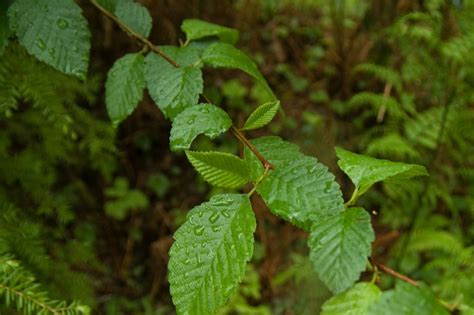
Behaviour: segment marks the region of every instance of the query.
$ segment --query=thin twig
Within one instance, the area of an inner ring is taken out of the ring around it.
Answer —
[[[373,266],[382,271],[394,277],[402,280],[410,284],[418,287],[419,286],[418,282],[417,282],[409,277],[402,274],[394,270],[387,266],[380,263],[375,262],[374,258],[369,258],[369,260]]]
[[[154,45],[146,38],[137,33],[121,21],[111,13],[99,4],[94,0],[90,0],[90,2],[106,16],[113,21],[123,30],[136,40],[142,43],[146,46],[152,51],[159,55],[175,67],[178,68],[179,64],[170,57],[163,52],[160,48]]]
[[[247,146],[260,161],[266,170],[267,169],[274,169],[274,166],[268,161],[263,156],[244,135],[241,131],[234,126],[231,126],[231,131],[241,142]]]

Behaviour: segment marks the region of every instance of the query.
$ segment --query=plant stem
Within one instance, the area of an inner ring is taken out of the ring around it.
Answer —
[[[154,45],[146,38],[137,33],[121,21],[110,12],[103,7],[94,0],[90,0],[91,3],[106,16],[116,23],[119,27],[127,33],[133,38],[149,48],[152,51],[159,55],[175,67],[178,68],[179,64],[170,57],[163,52],[160,48]]]
[[[98,10],[117,24],[120,28],[131,36],[131,37],[140,42],[146,47],[147,47],[152,51],[156,53],[167,61],[175,67],[178,68],[180,67],[178,63],[169,56],[164,53],[160,48],[154,45],[146,38],[137,33],[130,28],[121,21],[110,12],[103,7],[94,0],[89,0]],[[233,126],[231,128],[232,133],[245,145],[249,148],[262,163],[265,169],[274,169],[274,166],[266,160],[250,142],[238,129]],[[211,103],[209,99],[204,95],[202,94],[208,103]]]
[[[247,194],[249,198],[254,192],[255,192],[259,184],[268,174],[270,168],[268,166],[266,169],[265,167],[264,173],[255,181],[254,186],[251,191]]]
[[[373,258],[369,258],[369,260],[374,267],[375,268],[384,272],[394,277],[402,280],[410,284],[418,287],[419,285],[416,281],[407,276],[403,275],[387,266],[384,265],[376,262]]]

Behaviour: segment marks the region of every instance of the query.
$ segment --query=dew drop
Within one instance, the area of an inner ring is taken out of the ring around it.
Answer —
[[[230,296],[230,295],[233,291],[234,287],[231,285],[230,285],[226,287],[224,291],[224,296],[226,297]]]
[[[200,112],[203,113],[209,113],[209,109],[207,107],[203,106],[202,105],[199,109]]]
[[[200,236],[203,234],[204,230],[204,226],[198,226],[194,228],[194,233],[195,235]]]
[[[195,120],[195,116],[191,116],[188,120],[187,123],[189,124],[193,124]]]
[[[219,218],[220,214],[217,212],[213,213],[209,218],[209,222],[213,223],[217,222],[217,221]]]
[[[189,265],[190,261],[190,258],[185,258],[187,259],[183,260],[183,262],[185,265]]]
[[[43,40],[39,38],[38,38],[36,42],[37,46],[42,50],[45,50],[46,48],[46,46]]]
[[[221,212],[224,217],[226,218],[230,218],[230,213],[226,210],[224,210]]]
[[[69,24],[65,19],[61,18],[60,17],[57,21],[57,24],[60,29],[66,29],[69,25]]]
[[[212,228],[213,232],[219,232],[221,229],[221,227],[219,226],[213,226]]]
[[[214,201],[214,205],[217,206],[228,206],[232,204],[233,200],[229,198],[224,199],[223,197],[222,199],[216,200]]]
[[[55,53],[55,49],[53,48],[49,48],[48,50],[49,54],[53,56]]]

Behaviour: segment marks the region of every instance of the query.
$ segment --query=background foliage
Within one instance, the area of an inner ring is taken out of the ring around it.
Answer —
[[[347,201],[353,192],[351,181],[336,166],[335,145],[380,158],[426,166],[430,176],[407,182],[395,179],[376,186],[358,200],[360,205],[372,212],[375,236],[372,252],[374,259],[430,286],[408,294],[410,286],[385,275],[376,280],[383,293],[371,284],[358,284],[358,290],[344,293],[362,309],[368,309],[367,301],[381,294],[382,298],[369,311],[381,315],[388,305],[403,305],[437,296],[446,309],[467,314],[474,312],[474,226],[474,145],[474,58],[474,1],[414,1],[333,1],[305,0],[174,1],[141,1],[154,20],[140,7],[126,8],[128,1],[102,2],[134,31],[160,44],[177,44],[185,38],[179,27],[184,18],[198,18],[240,30],[239,47],[255,59],[281,104],[267,103],[277,119],[264,130],[252,131],[252,124],[245,124],[253,136],[276,134],[299,145],[304,153],[316,156],[336,175]],[[30,56],[40,54],[44,60],[63,52],[42,50],[42,42],[34,43],[35,52],[22,48],[29,39],[27,26],[17,25],[17,40],[3,41],[6,0],[0,4],[0,210],[0,283],[30,292],[14,303],[22,303],[38,313],[37,305],[68,309],[71,313],[124,314],[173,314],[166,268],[173,232],[183,223],[188,210],[224,189],[209,187],[186,160],[186,155],[168,150],[171,125],[153,102],[170,104],[161,108],[167,117],[175,117],[180,101],[165,93],[128,92],[140,105],[128,119],[126,109],[113,112],[104,104],[108,98],[120,104],[124,95],[104,93],[104,86],[114,86],[113,77],[105,78],[109,68],[143,87],[167,78],[189,80],[194,91],[202,88],[202,76],[206,77],[205,95],[220,105],[241,126],[257,106],[273,99],[264,80],[250,65],[243,70],[256,78],[258,83],[237,72],[208,69],[180,70],[142,58],[135,42],[93,7],[89,1],[78,1],[91,31],[80,33],[85,38],[91,35],[92,51],[88,75],[84,82],[65,75]],[[259,198],[253,198],[257,227],[254,253],[241,284],[222,314],[314,314],[321,311],[321,305],[332,296],[308,262],[307,234],[271,214]],[[193,149],[240,153],[238,143],[227,133],[212,141],[199,135]],[[89,48],[78,45],[76,71],[58,64],[53,67],[80,78],[86,75],[83,51]],[[341,294],[323,306],[322,314],[335,314],[345,301]],[[2,314],[14,314],[8,294],[0,287]],[[207,157],[188,151],[192,165],[205,170]],[[211,63],[220,52],[232,53],[231,45],[223,44],[204,58]],[[237,35],[226,28],[220,40],[232,44],[237,41]],[[242,183],[245,170],[224,186],[231,189]],[[144,69],[130,73],[126,68],[132,63],[144,64]],[[67,1],[52,1],[43,10],[67,5]],[[79,27],[86,22],[77,14],[71,18]],[[259,187],[263,199],[272,182]],[[289,159],[308,164],[297,152]],[[433,314],[438,311],[424,308],[417,313]],[[170,47],[167,52],[179,60],[179,54]],[[371,281],[372,273],[365,273],[361,279]],[[199,37],[199,28],[192,28],[194,39]],[[107,116],[115,123],[124,121],[115,129]],[[20,7],[28,2],[18,0],[15,5]],[[153,75],[166,71],[168,75],[161,77]],[[312,182],[305,188],[318,189]],[[297,226],[305,227],[304,219]]]

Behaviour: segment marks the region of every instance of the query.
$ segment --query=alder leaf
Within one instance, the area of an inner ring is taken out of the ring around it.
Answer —
[[[146,67],[145,74],[148,89],[152,98],[167,118],[172,120],[185,109],[198,103],[200,93],[203,91],[203,82],[202,73],[199,67],[199,51],[194,47],[183,47],[161,46],[160,49],[178,63],[180,67],[176,68],[161,57],[154,53],[150,53],[145,60]]]
[[[374,232],[372,228],[370,215],[362,208],[350,208],[335,215],[321,216],[316,219],[311,231],[308,243],[310,250],[310,258],[316,271],[321,279],[331,291],[337,294],[352,286],[359,278],[361,272],[366,269],[367,259],[371,252],[371,244],[374,239]]]
[[[144,75],[144,57],[140,54],[129,54],[117,60],[109,72],[105,86],[106,99],[107,113],[115,126],[131,114],[143,97],[143,91],[146,85]]]
[[[321,315],[363,315],[368,314],[369,307],[379,299],[381,292],[379,288],[375,285],[367,282],[361,282],[363,283],[358,283],[353,287],[341,294],[333,297],[323,304]]]
[[[270,171],[269,175],[259,183],[257,190],[271,211],[275,214],[305,230],[310,231],[315,218],[323,214],[333,214],[342,211],[344,207],[341,191],[334,177],[323,164],[319,163],[317,159],[301,153],[296,145],[282,140],[278,137],[262,137],[251,141],[257,149],[270,163],[276,166],[274,170]],[[252,179],[257,179],[263,174],[263,168],[261,163],[249,149],[245,148],[245,158],[249,164]]]
[[[239,188],[241,187],[250,181],[250,176],[248,166],[245,161],[232,154],[221,152],[207,152],[187,151],[186,154],[193,167],[197,170],[206,181],[215,186],[225,188]]]
[[[421,284],[421,286],[417,287],[402,281],[398,281],[396,284],[395,289],[383,292],[379,300],[370,307],[367,314],[372,315],[447,315],[450,313],[437,302],[436,298],[430,289],[425,285]]]
[[[186,34],[187,41],[190,41],[210,37],[218,37],[221,41],[226,42],[230,44],[234,44],[238,41],[239,34],[237,30],[219,25],[211,23],[197,19],[187,19],[183,21],[181,27],[182,31]]]
[[[8,11],[9,21],[11,30],[15,32],[21,45],[32,55],[63,73],[85,79],[89,62],[90,44],[90,34],[87,22],[83,16],[81,8],[72,0],[50,0],[46,1],[32,0],[16,0],[10,7]]]
[[[244,53],[230,44],[220,42],[210,45],[204,52],[202,58],[203,62],[215,67],[232,68],[239,69],[256,79],[260,83],[262,84],[272,97],[276,99],[271,89],[263,76],[258,69],[257,65]]]
[[[186,222],[177,230],[174,236],[175,241],[170,250],[170,258],[168,266],[171,295],[178,314],[189,314],[204,315],[215,314],[218,309],[223,306],[242,280],[245,272],[246,263],[251,259],[253,253],[254,233],[256,226],[256,220],[247,196],[235,194],[216,195],[209,201],[194,208],[188,213]]]
[[[402,178],[407,179],[416,176],[424,176],[428,174],[424,166],[412,164],[407,164],[399,162],[395,162],[382,159],[377,159],[366,155],[356,154],[341,148],[336,148],[336,153],[339,159],[338,164],[343,171],[348,175],[356,187],[358,196],[362,195],[365,192],[375,183],[381,181],[391,178]]]
[[[135,2],[131,0],[119,0],[115,6],[114,14],[125,24],[129,27],[135,32],[139,34],[144,37],[148,37],[150,33],[152,26],[152,18],[150,14],[146,8],[140,4]]]
[[[184,150],[189,149],[194,139],[200,134],[204,134],[212,139],[231,128],[232,122],[227,113],[220,108],[211,104],[199,104],[188,108],[178,115],[173,122],[170,137],[170,146],[173,151]]]
[[[248,118],[241,130],[248,130],[257,129],[262,127],[266,125],[273,120],[280,106],[280,101],[272,101],[261,105],[254,110]]]

